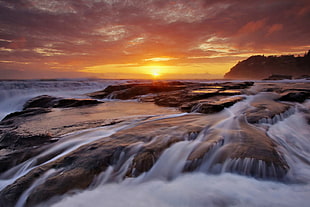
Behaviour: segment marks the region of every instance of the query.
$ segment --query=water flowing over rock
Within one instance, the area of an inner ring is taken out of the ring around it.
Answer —
[[[92,190],[105,185],[124,182],[143,183],[159,180],[170,182],[185,173],[199,173],[212,174],[232,173],[255,178],[261,180],[270,180],[280,182],[294,182],[294,161],[298,163],[301,156],[289,146],[294,140],[287,141],[290,132],[281,131],[277,127],[291,119],[299,118],[301,126],[306,132],[300,132],[303,136],[309,132],[310,127],[307,121],[310,111],[307,99],[298,104],[294,101],[282,100],[283,94],[293,87],[295,91],[306,91],[310,84],[259,83],[253,86],[253,82],[217,83],[166,82],[153,87],[152,84],[128,84],[108,87],[103,91],[93,93],[102,98],[136,99],[124,102],[113,100],[97,105],[91,103],[85,107],[80,108],[80,102],[48,96],[35,97],[27,102],[23,111],[9,116],[0,122],[0,206],[31,206],[58,202],[63,196],[75,194],[86,189]],[[32,113],[31,110],[47,109],[46,113]],[[302,162],[310,162],[305,155]],[[158,106],[173,106],[177,108],[167,108]],[[292,158],[288,151],[294,151]],[[296,126],[292,131],[301,129]]]

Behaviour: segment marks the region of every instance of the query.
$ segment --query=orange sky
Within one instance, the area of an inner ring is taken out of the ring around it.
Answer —
[[[234,65],[239,61],[256,54],[273,55],[290,54],[301,55],[310,49],[310,2],[306,0],[263,0],[259,1],[237,0],[144,0],[65,0],[61,1],[51,0],[0,0],[0,79],[59,78],[151,78],[153,73],[157,73],[159,78],[195,79],[220,78]]]

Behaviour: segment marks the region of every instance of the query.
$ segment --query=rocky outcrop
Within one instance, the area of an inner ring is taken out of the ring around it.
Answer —
[[[99,104],[104,102],[92,99],[75,99],[59,98],[46,95],[42,95],[42,96],[35,97],[29,100],[24,104],[23,109],[22,111],[12,112],[14,113],[9,114],[2,120],[7,122],[7,124],[11,122],[15,116],[16,120],[17,119],[24,117],[37,115],[39,114],[51,112],[52,107],[53,108],[64,108],[77,107],[90,106]]]
[[[227,98],[223,98],[219,100],[205,101],[201,101],[183,105],[181,106],[181,110],[189,112],[203,113],[206,114],[216,113],[221,111],[225,108],[227,108],[231,106],[240,101],[244,100],[244,98],[242,97],[231,97]]]
[[[8,115],[0,122],[0,149],[1,153],[0,162],[0,173],[5,171],[42,152],[52,143],[56,142],[60,138],[54,137],[58,134],[52,132],[47,126],[40,126],[41,119],[45,121],[44,115],[52,112],[52,108],[62,108],[86,106],[90,107],[102,102],[89,99],[65,99],[44,95],[42,95],[31,99],[25,103],[22,111],[15,112]],[[65,127],[56,130],[65,133],[69,132],[71,127],[76,130],[86,128],[93,124],[87,120],[83,123],[78,123],[74,124],[74,121],[70,120],[70,125],[61,127]],[[32,126],[31,121],[35,119],[41,115],[38,121]],[[54,122],[60,122],[60,119],[64,120],[64,117],[58,117]],[[101,124],[105,124],[105,121],[97,123],[93,123],[97,126]],[[50,123],[50,127],[56,124]]]
[[[214,113],[232,105],[243,98],[235,98],[234,101],[224,100],[229,96],[240,95],[244,93],[246,89],[253,85],[253,82],[249,82],[231,83],[233,82],[204,84],[187,82],[156,82],[149,84],[129,84],[114,86],[108,86],[105,90],[89,94],[89,96],[98,98],[127,99],[138,99],[143,102],[153,102],[159,106],[172,107],[179,107],[183,111],[190,112],[197,108],[204,102],[205,107],[209,104],[209,109],[205,110],[195,111],[201,113]]]
[[[310,51],[302,57],[295,57],[292,55],[287,55],[276,57],[278,56],[267,56],[269,57],[259,55],[255,56],[252,56],[247,59],[240,62],[230,69],[229,73],[226,73],[224,77],[230,79],[252,79],[254,80],[267,78],[273,74],[279,74],[287,76],[292,76],[298,78],[304,75],[310,75]]]
[[[128,84],[112,86],[108,86],[105,90],[87,94],[91,97],[100,99],[107,98],[120,99],[124,100],[129,99],[134,99],[142,95],[153,93],[157,93],[170,91],[174,91],[186,88],[188,84],[181,82],[153,82],[155,83],[147,84]]]
[[[100,101],[92,99],[75,99],[59,98],[46,95],[42,95],[31,99],[26,102],[23,109],[24,110],[32,108],[60,108],[77,107],[95,105],[101,103]]]
[[[0,165],[1,179],[10,178],[11,168],[33,158],[32,169],[9,185],[0,191],[0,205],[14,206],[26,190],[29,194],[26,201],[26,206],[34,206],[50,199],[54,199],[67,193],[89,188],[94,185],[94,181],[103,177],[105,182],[117,182],[127,177],[136,177],[148,179],[159,161],[170,162],[161,157],[168,153],[172,153],[174,158],[182,159],[180,172],[187,172],[198,171],[208,173],[230,172],[262,179],[282,180],[290,169],[288,164],[279,148],[279,143],[270,138],[266,130],[270,126],[294,113],[295,101],[301,102],[309,97],[299,94],[302,98],[287,95],[307,92],[310,83],[284,83],[261,83],[253,86],[252,82],[210,84],[187,83],[173,82],[172,84],[166,83],[166,90],[161,82],[156,88],[149,84],[140,85],[135,84],[112,86],[95,94],[101,94],[100,98],[117,97],[123,99],[139,99],[142,103],[134,102],[130,109],[136,110],[143,104],[151,105],[159,108],[163,108],[147,102],[153,102],[159,106],[178,107],[181,111],[192,112],[200,112],[161,117],[163,113],[153,114],[154,108],[150,108],[152,115],[140,114],[128,114],[126,107],[115,107],[99,108],[92,104],[82,108],[52,109],[59,106],[80,106],[80,102],[46,96],[37,97],[27,102],[23,111],[8,117],[0,123]],[[95,129],[82,131],[76,136],[68,133],[91,128]],[[173,171],[175,167],[172,162],[165,167]],[[305,108],[304,112],[309,123],[309,110]],[[70,148],[75,142],[80,143],[76,147]],[[114,115],[115,111],[120,110],[120,114]],[[222,110],[229,107],[238,104],[227,110]],[[99,106],[104,107],[108,102]],[[164,170],[160,167],[158,172]],[[112,103],[117,106],[117,101]],[[119,102],[123,104],[128,102]]]
[[[24,104],[23,109],[24,110],[31,108],[50,108],[54,106],[59,100],[59,98],[54,97],[47,95],[42,95],[33,98],[29,100]]]
[[[292,79],[292,76],[290,75],[286,75],[274,74],[272,75],[267,78],[263,79],[264,80],[287,80],[285,79],[290,80]]]
[[[301,91],[297,91],[291,90],[293,91],[287,91],[281,94],[281,97],[279,99],[280,101],[297,102],[301,103],[310,98],[310,90]]]
[[[32,116],[40,114],[47,113],[51,111],[51,109],[41,108],[28,108],[21,111],[15,112],[9,114],[5,117],[4,117],[2,121],[6,121],[1,124],[8,124],[12,122],[13,121],[12,118],[21,118],[25,117]]]
[[[126,176],[135,177],[149,170],[159,158],[165,150],[174,144],[188,139],[195,140],[200,131],[204,135],[198,139],[202,141],[197,141],[197,145],[194,145],[187,162],[184,171],[192,171],[198,169],[202,171],[217,173],[216,166],[221,165],[231,160],[237,160],[252,159],[253,164],[248,164],[248,169],[241,168],[226,167],[224,170],[228,172],[232,172],[259,177],[277,179],[283,177],[289,168],[287,164],[280,154],[276,151],[276,144],[261,131],[249,125],[241,117],[236,126],[223,132],[221,128],[214,127],[212,130],[204,126],[212,125],[221,119],[219,116],[207,116],[195,114],[175,118],[171,118],[145,122],[131,128],[125,129],[118,132],[107,138],[102,139],[83,146],[79,148],[67,155],[33,170],[26,175],[20,178],[14,183],[3,190],[0,195],[2,199],[8,206],[12,206],[24,191],[29,188],[36,178],[49,175],[44,182],[37,186],[31,193],[27,201],[27,206],[32,206],[55,196],[64,194],[74,189],[84,189],[90,186],[95,177],[110,166],[114,167],[110,179],[118,179],[119,176]],[[209,161],[211,164],[207,167],[203,165],[204,161],[212,157],[208,157],[208,152],[218,150],[218,156]],[[132,162],[129,162],[128,168],[121,169],[132,156]],[[265,162],[265,167],[258,168],[258,162]],[[226,136],[227,143],[222,139]]]

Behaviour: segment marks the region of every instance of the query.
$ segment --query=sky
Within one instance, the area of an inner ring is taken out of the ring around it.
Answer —
[[[156,78],[194,79],[221,78],[236,63],[253,55],[282,55],[287,54],[302,55],[310,49],[310,0],[151,0],[0,0],[0,79],[75,78]]]

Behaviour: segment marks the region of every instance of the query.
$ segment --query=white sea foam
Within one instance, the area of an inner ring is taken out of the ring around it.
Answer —
[[[310,185],[289,185],[281,183],[266,181],[261,181],[246,177],[230,174],[210,175],[199,173],[194,173],[181,176],[174,180],[169,182],[160,180],[154,180],[147,182],[138,184],[126,180],[119,184],[112,184],[104,185],[92,191],[85,191],[81,193],[64,199],[60,202],[52,206],[55,207],[91,206],[95,207],[99,206],[112,207],[121,207],[125,206],[132,207],[191,207],[214,207],[225,206],[252,207],[275,206],[290,207],[292,206],[305,207],[309,206],[310,199],[309,195],[310,191]]]
[[[22,109],[23,106],[26,101],[34,97],[41,95],[49,95],[70,98],[86,98],[85,94],[91,92],[98,90],[102,90],[109,85],[121,83],[127,80],[68,80],[42,81],[38,80],[24,81],[20,81],[0,81],[0,120],[4,118],[8,114]]]

